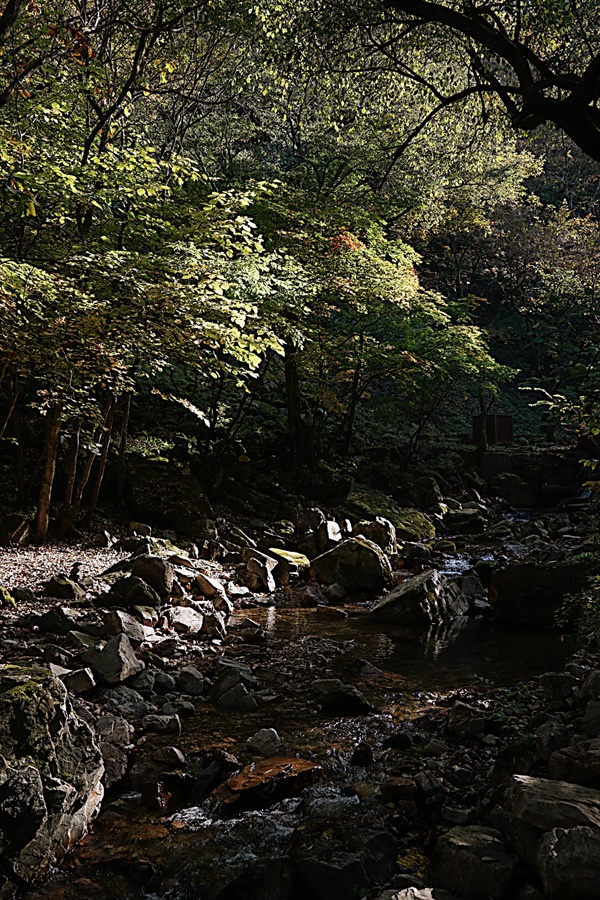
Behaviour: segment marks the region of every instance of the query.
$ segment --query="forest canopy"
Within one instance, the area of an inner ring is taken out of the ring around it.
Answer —
[[[437,421],[460,436],[473,413],[492,409],[498,398],[531,429],[539,419],[515,388],[525,384],[546,401],[546,416],[584,431],[596,428],[598,112],[597,9],[590,3],[460,5],[398,0],[383,3],[265,2],[43,2],[11,0],[0,13],[0,379],[0,453],[21,505],[35,502],[37,539],[47,535],[51,502],[60,490],[59,531],[68,533],[84,505],[93,514],[107,465],[122,479],[135,433],[172,449],[178,439],[198,456],[236,459],[271,447],[297,465],[334,455],[346,458],[375,442],[386,442],[410,457]]]

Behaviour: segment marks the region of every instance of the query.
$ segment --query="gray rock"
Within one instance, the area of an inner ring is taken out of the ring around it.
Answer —
[[[535,732],[536,746],[540,755],[543,759],[548,760],[551,756],[556,751],[566,746],[569,742],[570,737],[568,729],[558,721],[550,720],[538,728]],[[562,777],[560,776],[552,775],[552,777]],[[572,780],[568,778],[564,780]]]
[[[92,668],[104,680],[109,683],[119,683],[136,674],[145,668],[145,664],[136,658],[130,642],[126,635],[122,634],[111,639],[92,664]]]
[[[582,785],[600,786],[600,738],[594,738],[555,750],[549,758],[549,773],[552,778],[566,781]]]
[[[272,593],[276,587],[273,571],[277,568],[278,561],[257,550],[252,549],[244,552],[244,555],[247,560],[247,569],[250,576],[252,576],[250,587],[254,590]]]
[[[586,706],[583,721],[583,729],[586,734],[592,736],[600,735],[600,700],[590,700]]]
[[[354,530],[356,534],[361,535],[377,544],[388,556],[396,554],[398,550],[395,526],[387,519],[381,516],[377,516],[373,521],[362,521],[357,524]]]
[[[565,782],[514,774],[507,796],[510,811],[515,819],[545,831],[555,828],[570,828],[581,826],[600,827],[600,791]]]
[[[36,625],[42,633],[50,633],[65,637],[77,625],[79,616],[75,611],[67,607],[57,606],[41,616],[33,616],[27,620]]]
[[[201,672],[195,667],[190,665],[185,667],[180,670],[177,677],[179,688],[185,693],[194,696],[201,696],[204,691],[204,678]]]
[[[181,723],[178,715],[161,715],[151,714],[143,717],[142,722],[142,727],[147,731],[158,733],[181,733]]]
[[[498,831],[477,826],[457,826],[437,840],[431,860],[429,873],[432,881],[462,897],[478,900],[483,897],[498,900],[504,896],[518,860],[517,855],[507,847]]]
[[[545,896],[551,900],[600,900],[600,829],[588,827],[575,827],[568,830],[557,828],[542,836],[537,856],[537,868],[542,880]]]
[[[176,690],[177,683],[175,677],[166,672],[160,670],[154,671],[154,690],[160,694],[167,694]]]
[[[351,592],[364,591],[380,591],[391,581],[391,568],[388,558],[377,544],[365,538],[351,538],[312,560],[310,571],[311,577],[317,581],[326,584],[338,583]]]
[[[125,634],[134,646],[139,646],[146,638],[146,633],[143,625],[135,618],[131,615],[121,610],[113,610],[104,614],[103,619],[107,634],[111,637],[121,634]]]
[[[330,520],[321,524],[316,531],[316,537],[319,553],[324,553],[338,545],[342,540],[342,533],[339,524],[335,521]]]
[[[127,608],[135,606],[160,606],[160,599],[158,593],[142,579],[134,575],[128,575],[114,582],[108,593],[100,596],[97,601],[98,605],[113,606],[121,606]]]
[[[171,770],[183,767],[186,762],[184,753],[179,748],[170,746],[168,747],[162,747],[153,752],[152,756],[152,760],[168,770]]]
[[[476,736],[482,734],[485,729],[489,726],[489,719],[484,712],[460,701],[455,701],[450,711],[448,719],[448,727],[450,731],[468,736]]]
[[[174,570],[172,564],[168,561],[159,556],[147,554],[143,554],[135,558],[131,567],[131,574],[138,577],[153,588],[161,599],[164,599],[172,593],[174,580]]]
[[[256,699],[248,690],[244,684],[238,683],[219,696],[218,702],[221,706],[242,711],[254,711],[258,706]]]
[[[89,668],[81,668],[61,676],[61,679],[69,691],[78,694],[84,693],[94,688],[97,685],[92,672]]]
[[[48,581],[43,588],[47,596],[63,599],[72,600],[82,600],[85,596],[85,590],[76,582],[61,573]]]
[[[131,743],[134,733],[134,728],[127,720],[119,716],[102,716],[95,724],[95,729],[96,733],[103,742],[112,744],[123,748],[127,746]]]
[[[177,606],[169,609],[167,613],[167,618],[170,625],[180,634],[198,634],[202,631],[204,623],[204,616],[194,609],[190,607]]]
[[[105,769],[103,781],[107,789],[123,780],[127,772],[128,766],[128,754],[118,746],[105,742],[100,742],[100,750],[102,754]]]
[[[381,620],[401,624],[428,627],[432,624],[438,624],[465,615],[469,608],[469,601],[457,588],[435,569],[429,569],[399,585],[387,594],[371,609],[371,615]]]
[[[104,769],[101,754],[88,725],[73,712],[64,685],[44,668],[0,667],[0,848],[0,881],[23,881],[30,884],[45,872],[54,859],[63,857],[84,835],[92,818],[97,814],[103,794],[102,777]]]
[[[376,711],[375,707],[370,703],[362,692],[352,684],[345,684],[337,679],[325,679],[314,683],[313,687],[320,695],[320,703],[325,712],[336,715],[348,716],[370,714]]]
[[[278,753],[281,743],[280,738],[276,730],[272,728],[262,728],[248,739],[246,743],[253,750],[266,757],[274,756]]]

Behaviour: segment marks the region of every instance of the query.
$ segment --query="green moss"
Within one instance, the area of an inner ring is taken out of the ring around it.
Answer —
[[[348,497],[347,501],[342,510],[345,514],[352,516],[368,517],[374,519],[377,515],[388,519],[395,527],[400,540],[422,541],[435,537],[435,529],[433,525],[423,513],[416,509],[399,506],[391,497],[377,490],[364,485],[355,485]]]
[[[0,607],[9,608],[13,608],[16,606],[16,602],[8,590],[4,587],[0,585]]]

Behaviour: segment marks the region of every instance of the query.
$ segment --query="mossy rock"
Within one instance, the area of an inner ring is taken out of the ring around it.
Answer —
[[[356,484],[349,495],[347,502],[341,510],[343,514],[353,517],[375,519],[378,515],[387,518],[395,527],[398,540],[421,541],[435,537],[435,528],[429,520],[420,510],[400,506],[390,497],[382,492],[362,484]]]
[[[9,591],[4,587],[0,585],[0,608],[14,608],[16,605],[15,599],[14,599]]]

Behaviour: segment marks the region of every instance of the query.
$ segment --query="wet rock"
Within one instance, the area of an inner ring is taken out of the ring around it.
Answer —
[[[314,682],[313,688],[319,695],[319,700],[324,712],[335,715],[348,716],[369,714],[376,711],[375,707],[368,701],[364,694],[351,684],[345,684],[337,679],[325,679]]]
[[[327,584],[339,583],[349,591],[379,591],[391,581],[391,567],[386,555],[375,543],[364,538],[351,538],[312,560],[310,571],[311,577],[317,581]]]
[[[431,860],[429,874],[432,881],[462,897],[477,900],[484,897],[496,900],[505,896],[511,878],[518,860],[517,855],[507,847],[498,831],[477,826],[458,826],[437,840]]]
[[[414,779],[403,777],[394,777],[388,779],[380,785],[380,789],[382,796],[385,801],[394,803],[405,800],[413,800],[417,793],[417,786]]]
[[[213,791],[212,798],[232,810],[264,809],[285,798],[296,796],[306,787],[322,777],[324,772],[319,765],[313,762],[293,757],[275,757],[263,762],[251,764],[226,780],[220,787]]]
[[[401,624],[427,627],[432,624],[444,622],[465,615],[469,607],[469,602],[456,587],[435,569],[429,569],[399,585],[387,594],[371,609],[370,614],[381,620]]]
[[[63,684],[45,669],[7,666],[0,669],[0,849],[0,880],[33,882],[44,872],[55,858],[60,858],[83,837],[91,820],[97,814],[103,794],[102,784],[103,764],[99,749],[87,724],[74,714]]]
[[[109,683],[119,683],[136,674],[145,668],[145,664],[136,657],[130,642],[126,635],[122,634],[111,639],[93,661],[92,668],[101,678]]]
[[[153,588],[140,578],[134,575],[128,575],[114,582],[108,593],[101,595],[96,602],[100,605],[107,606],[115,606],[127,608],[135,606],[143,606],[157,607],[161,604],[159,596]]]
[[[181,722],[178,715],[162,715],[150,714],[143,717],[142,722],[142,727],[147,731],[163,734],[168,733],[181,733]]]
[[[481,512],[477,509],[462,509],[460,510],[449,510],[443,517],[444,526],[448,529],[449,533],[455,535],[475,535],[480,534],[485,530],[486,522]]]
[[[455,896],[442,889],[425,887],[421,888],[417,887],[410,887],[398,891],[394,889],[385,891],[374,900],[455,900]]]
[[[309,897],[313,900],[357,900],[365,895],[370,888],[388,881],[394,870],[397,853],[396,841],[390,833],[379,827],[351,819],[348,823],[340,823],[331,836],[325,837],[310,835],[303,841],[300,837],[293,850],[294,870],[299,896]]]
[[[72,600],[82,600],[85,596],[85,590],[76,582],[69,578],[65,575],[59,574],[48,581],[44,587],[44,591],[47,596],[61,599]]]
[[[227,691],[219,696],[218,702],[221,706],[243,712],[250,712],[256,709],[258,705],[256,699],[244,684],[238,683]]]
[[[177,678],[179,687],[183,692],[192,696],[201,696],[204,691],[204,678],[201,672],[195,667],[190,665],[183,668],[179,671]]]
[[[576,784],[600,787],[600,737],[585,741],[581,741],[570,746],[555,750],[549,758],[549,773],[551,778],[571,782]]]
[[[459,734],[472,737],[482,734],[485,729],[489,727],[489,718],[480,710],[460,701],[455,701],[450,711],[448,719],[448,727],[450,731]]]
[[[556,828],[570,828],[581,826],[600,827],[600,791],[565,782],[520,775],[514,775],[507,796],[508,805],[513,818],[542,830],[546,831]]]
[[[266,757],[274,756],[278,753],[281,743],[280,737],[274,728],[262,728],[248,739],[246,743],[250,749],[255,751]]]
[[[537,856],[537,868],[542,880],[545,896],[551,900],[600,900],[600,830],[589,827],[575,827],[567,830],[560,828],[554,829],[542,837]]]

